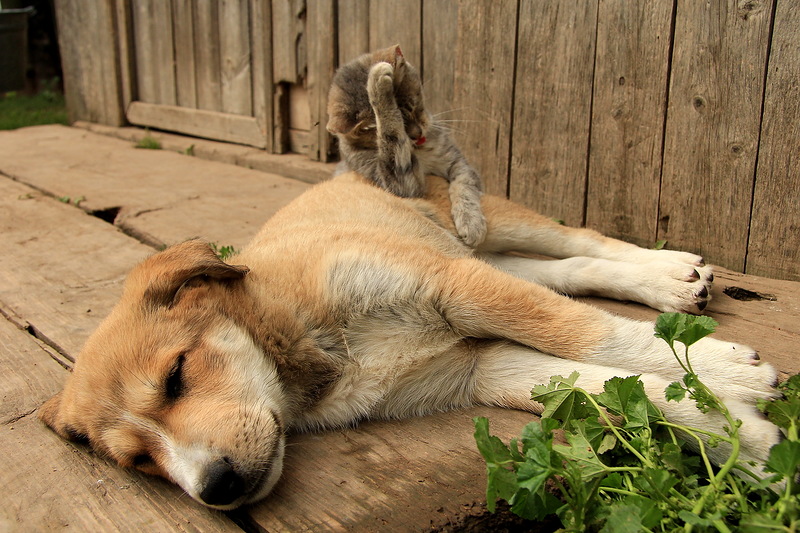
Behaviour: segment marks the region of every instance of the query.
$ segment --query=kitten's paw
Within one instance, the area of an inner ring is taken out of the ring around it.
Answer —
[[[484,215],[479,211],[469,211],[457,210],[454,205],[453,212],[453,217],[457,232],[462,241],[467,245],[474,248],[483,242],[486,236],[487,230],[487,224]]]
[[[367,89],[370,102],[373,106],[385,104],[389,101],[394,101],[394,70],[391,64],[385,62],[381,62],[373,65],[369,71]]]

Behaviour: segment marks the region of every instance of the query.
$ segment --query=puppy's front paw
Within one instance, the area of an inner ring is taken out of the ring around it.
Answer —
[[[701,267],[686,263],[668,262],[659,261],[641,265],[643,278],[647,278],[642,293],[648,295],[650,299],[647,305],[665,312],[681,312],[693,314],[701,314],[707,306],[711,298],[711,287],[714,277],[711,267]]]

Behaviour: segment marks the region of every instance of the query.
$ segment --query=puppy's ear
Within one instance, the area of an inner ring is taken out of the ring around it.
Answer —
[[[65,439],[75,442],[87,443],[87,438],[83,433],[67,423],[62,403],[64,401],[65,393],[61,391],[45,402],[38,410],[38,416],[44,423],[60,436]]]
[[[228,264],[219,259],[209,245],[199,240],[192,240],[171,247],[149,258],[132,271],[126,283],[125,293],[141,296],[146,303],[158,306],[171,306],[181,287],[189,281],[197,278],[204,277],[216,280],[233,280],[243,278],[250,270],[245,266]]]

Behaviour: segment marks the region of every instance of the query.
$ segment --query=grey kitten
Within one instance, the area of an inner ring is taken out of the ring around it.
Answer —
[[[425,176],[431,174],[448,179],[453,219],[459,235],[467,245],[476,246],[484,240],[487,229],[480,202],[482,186],[479,174],[468,164],[445,128],[437,123],[424,107],[421,79],[416,69],[404,59],[399,46],[392,47],[363,55],[338,69],[333,79],[328,101],[328,131],[337,136],[342,159],[336,173],[352,170],[362,174],[387,191],[402,197],[419,197],[424,194]]]

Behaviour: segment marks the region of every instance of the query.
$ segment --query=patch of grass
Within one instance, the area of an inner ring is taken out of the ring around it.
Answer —
[[[147,130],[145,136],[141,139],[135,144],[135,148],[144,149],[161,150],[162,146],[159,140],[151,136]]]
[[[11,130],[28,126],[51,124],[69,124],[64,97],[61,93],[51,89],[46,89],[34,95],[28,95],[16,92],[10,92],[0,95],[0,130]]]

